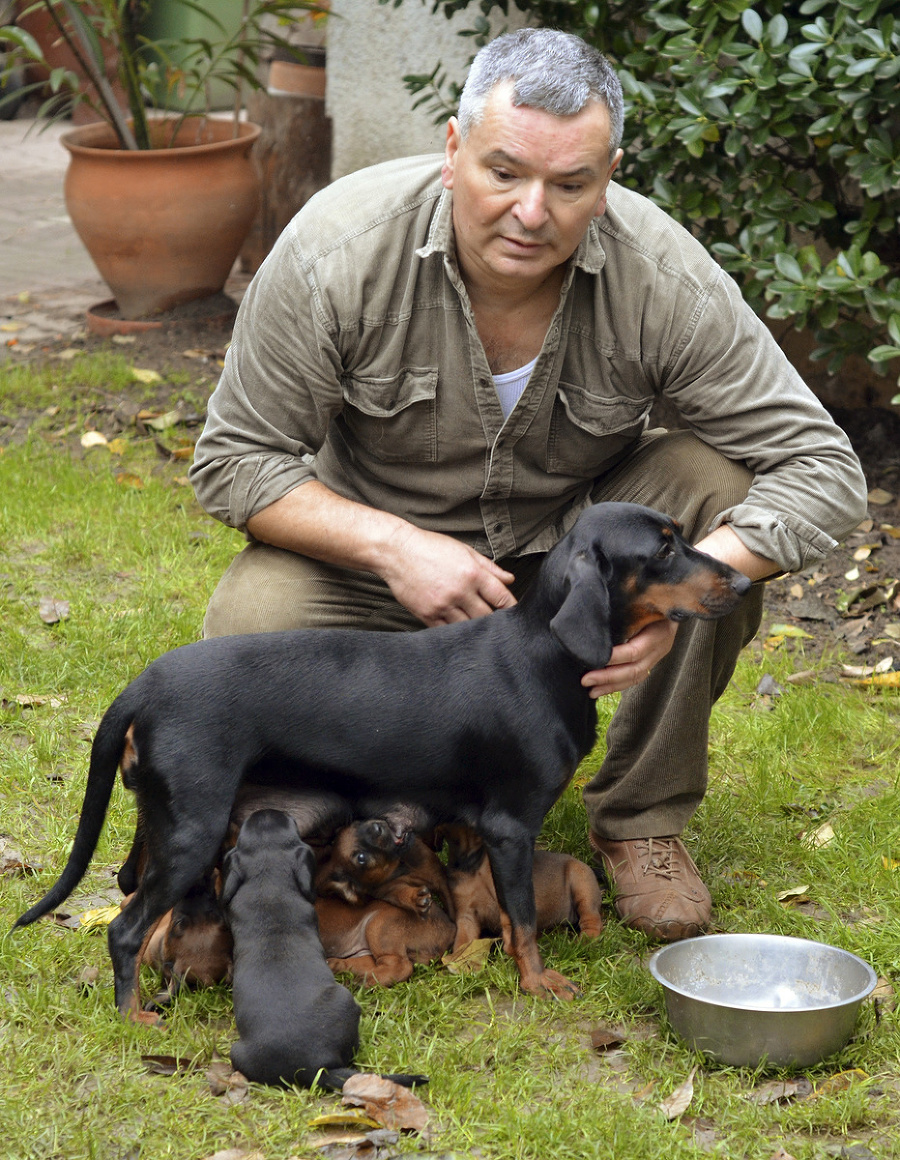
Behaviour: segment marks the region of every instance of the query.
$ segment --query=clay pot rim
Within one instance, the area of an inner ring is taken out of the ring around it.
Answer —
[[[239,150],[245,150],[256,141],[261,131],[260,126],[252,122],[243,121],[238,124],[238,137],[224,136],[220,139],[200,143],[184,144],[174,143],[167,146],[145,150],[130,150],[121,148],[113,128],[105,122],[88,124],[71,129],[59,136],[60,143],[73,155],[100,157],[115,154],[117,159],[130,163],[170,157],[174,154],[200,155],[225,149],[229,146]],[[190,130],[198,123],[226,126],[229,134],[233,131],[232,122],[227,119],[187,117],[179,133]],[[168,124],[181,118],[156,118],[156,124]]]

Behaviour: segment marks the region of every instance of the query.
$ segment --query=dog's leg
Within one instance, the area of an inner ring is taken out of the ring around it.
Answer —
[[[579,928],[582,936],[590,938],[598,937],[603,929],[603,920],[601,911],[602,893],[593,871],[585,864],[573,858],[566,865],[566,883],[573,909],[578,919]]]
[[[501,925],[504,949],[516,961],[522,989],[529,993],[542,996],[553,995],[561,999],[572,999],[579,993],[576,985],[559,973],[545,967],[538,948],[536,933],[536,913],[533,882],[533,836],[517,826],[518,834],[492,838],[487,833],[483,834],[488,853],[501,912]]]

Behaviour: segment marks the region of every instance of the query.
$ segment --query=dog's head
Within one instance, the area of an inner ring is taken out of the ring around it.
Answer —
[[[234,847],[227,851],[223,859],[223,874],[224,878],[221,901],[224,908],[231,904],[240,886],[254,878],[264,879],[274,887],[290,874],[301,895],[311,903],[315,897],[314,883],[316,860],[313,851],[301,837],[295,821],[283,811],[272,809],[263,809],[251,814],[242,824]]]
[[[172,910],[170,923],[163,939],[161,949],[164,971],[190,986],[210,986],[230,978],[231,968],[232,938],[218,899],[211,884],[205,882],[190,891]]]
[[[393,829],[385,819],[374,818],[355,822],[340,831],[316,876],[317,894],[339,897],[352,904],[359,903],[396,875],[401,866],[405,840],[398,841]]]
[[[669,517],[639,504],[602,503],[584,511],[568,534],[562,538],[546,561],[554,589],[559,592],[559,607],[550,622],[551,632],[566,651],[588,669],[603,668],[609,661],[613,647],[635,635],[642,627],[657,620],[714,619],[731,613],[750,586],[750,580],[733,568],[694,548],[683,538],[679,524]]]

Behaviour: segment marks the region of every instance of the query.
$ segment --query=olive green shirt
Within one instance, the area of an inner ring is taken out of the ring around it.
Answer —
[[[199,499],[209,513],[238,529],[255,513],[313,477],[346,498],[396,514],[422,527],[455,536],[495,560],[548,549],[588,503],[593,483],[627,454],[645,429],[654,399],[665,395],[694,433],[732,459],[746,462],[756,476],[746,502],[720,514],[751,550],[793,571],[818,560],[865,515],[865,482],[848,441],[796,373],[732,281],[696,240],[648,199],[612,184],[604,217],[594,219],[567,268],[559,303],[525,392],[505,421],[455,257],[450,194],[440,183],[440,156],[394,160],[340,179],[312,198],[290,223],[247,290],[190,475]]]

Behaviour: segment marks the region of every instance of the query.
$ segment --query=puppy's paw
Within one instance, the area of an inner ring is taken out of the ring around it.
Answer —
[[[523,990],[542,998],[552,997],[565,1001],[569,1001],[581,995],[579,988],[571,981],[556,971],[545,968],[541,974],[527,984],[523,980],[522,984]]]

